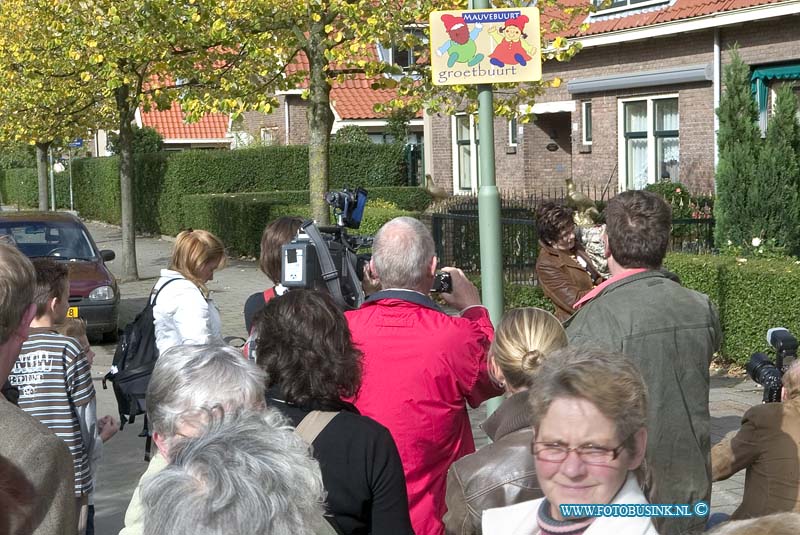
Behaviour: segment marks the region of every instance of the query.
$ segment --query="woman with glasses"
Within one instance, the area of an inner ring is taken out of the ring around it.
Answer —
[[[545,498],[485,511],[482,518],[483,532],[488,535],[544,535],[554,533],[594,535],[651,535],[657,533],[648,516],[627,516],[645,513],[641,506],[648,503],[641,488],[647,437],[646,425],[647,393],[640,372],[624,355],[569,348],[554,352],[545,359],[534,379],[529,394],[532,425],[535,431],[531,448],[538,478]],[[576,511],[567,506],[586,505],[625,504],[624,516],[594,516],[585,508]]]
[[[575,312],[573,305],[603,279],[588,256],[577,243],[572,209],[552,203],[545,203],[537,211],[536,223],[540,249],[537,257],[536,268],[536,275],[543,292],[553,303],[559,320],[564,321]]]
[[[558,318],[541,308],[514,308],[503,315],[488,355],[488,370],[493,379],[506,390],[507,397],[496,411],[480,425],[493,442],[477,452],[461,458],[452,465],[448,473],[446,498],[447,512],[443,519],[447,535],[472,535],[481,533],[481,513],[486,509],[500,507],[538,498],[543,495],[536,478],[533,459],[530,454],[530,444],[533,438],[528,409],[528,391],[533,373],[548,354],[567,345],[566,334]]]

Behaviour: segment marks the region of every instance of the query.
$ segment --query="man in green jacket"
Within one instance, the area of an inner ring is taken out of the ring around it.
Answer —
[[[660,269],[670,240],[671,209],[661,196],[647,191],[627,191],[611,200],[606,209],[606,252],[612,277],[575,304],[578,310],[565,324],[571,345],[582,345],[622,352],[637,363],[648,387],[649,399],[646,495],[651,503],[670,504],[692,504],[701,500],[708,502],[711,494],[709,389],[709,364],[721,341],[721,330],[717,311],[706,295],[682,287],[675,276]],[[702,532],[706,518],[702,517],[656,519],[656,528],[663,535]]]

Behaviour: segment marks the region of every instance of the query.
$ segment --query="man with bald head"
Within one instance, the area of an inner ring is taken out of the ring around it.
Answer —
[[[732,515],[732,519],[753,518],[786,511],[800,512],[800,434],[800,361],[796,361],[786,372],[782,379],[783,384],[782,403],[760,404],[749,409],[742,418],[741,428],[735,433],[728,436],[712,448],[712,481],[725,480],[742,469],[747,469],[742,503]]]
[[[0,533],[64,534],[71,535],[77,531],[75,500],[73,494],[73,462],[66,444],[50,430],[0,396]],[[32,263],[12,245],[0,241],[0,385],[6,381],[19,356],[21,346],[28,336],[29,325],[36,312],[33,297],[36,277]],[[41,373],[32,368],[30,374]]]
[[[493,328],[487,311],[481,304],[478,291],[458,268],[442,268],[452,276],[452,294],[440,294],[445,302],[460,312],[455,316],[448,315],[429,296],[437,266],[433,240],[429,230],[419,220],[402,216],[386,223],[375,236],[372,258],[369,267],[372,276],[379,280],[382,290],[370,296],[360,309],[346,313],[354,341],[363,353],[363,383],[355,404],[362,414],[375,419],[390,430],[400,452],[406,478],[411,519],[416,535],[440,535],[445,531],[441,519],[445,512],[446,472],[452,463],[475,449],[466,404],[476,407],[485,400],[501,394],[501,390],[488,379],[486,353],[493,337]]]

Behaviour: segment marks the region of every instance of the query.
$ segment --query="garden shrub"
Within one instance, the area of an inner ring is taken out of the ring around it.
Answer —
[[[271,146],[233,151],[220,150],[141,154],[134,155],[134,208],[137,232],[175,234],[185,226],[184,199],[187,195],[210,193],[253,192],[292,192],[283,202],[293,204],[308,203],[308,155],[306,146]],[[375,199],[381,198],[411,211],[422,211],[430,202],[430,194],[419,188],[405,188],[405,170],[402,149],[391,145],[351,145],[331,145],[331,189],[365,187]],[[101,158],[77,159],[73,160],[73,179],[75,206],[83,216],[116,224],[120,224],[118,156]],[[4,171],[0,177],[0,192],[5,203],[17,203],[25,207],[37,206],[38,200],[35,168]],[[67,173],[56,174],[57,202],[61,209],[69,206]]]
[[[308,191],[303,192],[277,192],[273,195],[259,194],[211,194],[186,196],[183,200],[183,211],[186,215],[184,228],[192,228],[209,230],[221,238],[231,255],[258,256],[262,231],[268,222],[278,217],[288,215],[311,218],[311,208],[306,204],[295,203],[298,201],[307,203]],[[392,208],[371,208],[367,206],[361,226],[358,230],[349,230],[350,235],[374,235],[381,226],[392,218],[407,215],[415,217],[416,213]],[[298,198],[304,195],[304,199]]]
[[[672,215],[673,219],[686,219],[692,217],[693,208],[692,198],[687,188],[679,182],[661,181],[656,183],[647,185],[644,190],[660,194],[669,203],[672,208]]]
[[[38,207],[38,180],[36,168],[13,168],[0,171],[0,192],[4,204],[15,205],[27,209],[34,209]],[[53,179],[55,190],[56,206],[60,209],[69,209],[69,175],[67,171],[60,173],[55,173]],[[48,208],[50,205],[50,182],[48,176]]]
[[[758,123],[758,110],[751,85],[751,71],[734,48],[731,63],[725,68],[724,79],[725,90],[717,112],[719,117],[719,161],[716,173],[717,196],[716,211],[716,240],[718,248],[747,246],[754,238],[793,254],[800,252],[800,164],[800,130],[796,117],[798,105],[792,88],[784,84],[778,87],[777,94],[768,123],[764,138]]]
[[[4,204],[15,204],[25,207],[34,207],[38,205],[38,181],[36,168],[13,168],[4,170],[3,176],[4,186],[2,191],[3,197]]]
[[[553,304],[544,294],[540,286],[536,286],[511,283],[504,283],[503,287],[504,301],[504,310],[526,307],[535,307],[543,309],[553,313],[555,309]],[[475,274],[471,274],[467,277],[473,282],[480,292],[482,288],[480,275]]]
[[[707,294],[718,307],[724,338],[721,352],[725,359],[744,365],[753,352],[768,350],[765,335],[768,328],[782,326],[800,335],[800,310],[791,304],[800,301],[800,264],[790,259],[744,259],[726,256],[669,254],[664,265],[679,276],[685,286]]]
[[[372,143],[369,135],[365,129],[357,125],[346,125],[331,136],[332,143],[341,144],[353,143],[358,144],[363,144]]]
[[[244,149],[233,151],[218,150],[210,151],[188,151],[172,154],[169,159],[159,202],[160,228],[163,233],[173,234],[178,231],[184,218],[182,199],[187,194],[259,192],[308,190],[308,152],[306,146],[270,146]],[[331,145],[330,189],[340,189],[346,186],[353,188],[361,186],[368,190],[381,186],[404,186],[404,163],[402,149],[389,145],[370,145],[349,144],[345,145]]]

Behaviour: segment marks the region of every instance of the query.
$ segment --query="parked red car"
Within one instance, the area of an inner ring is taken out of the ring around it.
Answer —
[[[70,268],[69,316],[83,318],[87,323],[87,330],[90,335],[101,335],[109,341],[116,340],[120,297],[117,282],[104,263],[115,259],[115,252],[111,250],[99,250],[87,229],[75,215],[62,212],[0,212],[0,239],[11,241],[29,258],[48,257],[68,264]]]

